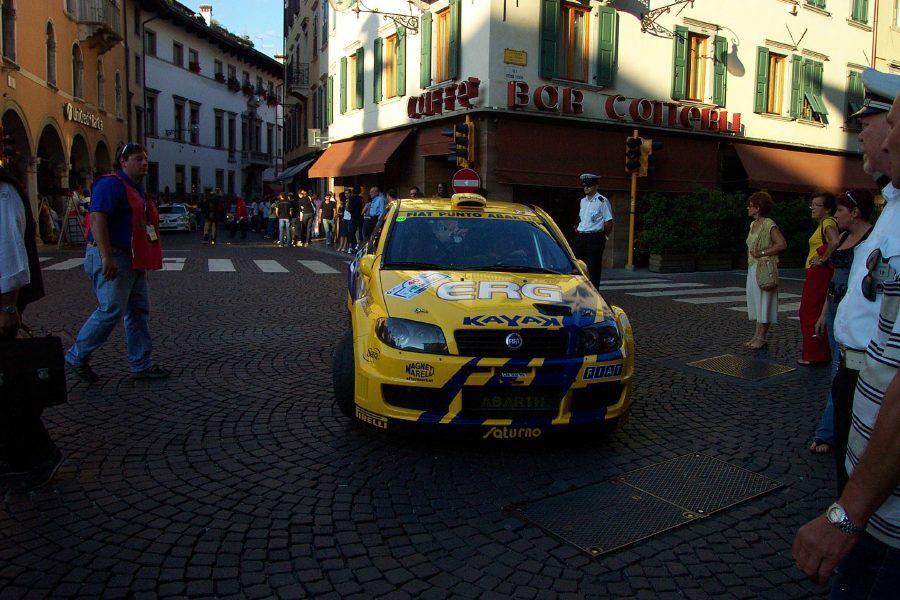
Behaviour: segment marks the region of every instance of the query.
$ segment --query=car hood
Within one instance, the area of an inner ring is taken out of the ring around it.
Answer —
[[[463,327],[533,327],[582,326],[613,318],[610,308],[597,291],[581,275],[494,272],[425,271],[393,270],[380,272],[380,281],[388,316],[433,323],[448,331]]]

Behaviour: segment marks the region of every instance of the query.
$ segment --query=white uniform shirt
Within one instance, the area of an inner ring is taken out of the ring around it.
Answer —
[[[23,242],[25,231],[25,217],[24,206],[15,188],[8,183],[0,181],[0,293],[6,294],[19,289],[30,283],[30,274],[26,249]]]
[[[583,197],[580,202],[580,209],[579,214],[580,222],[576,230],[582,233],[601,232],[605,230],[605,223],[613,220],[612,210],[609,200],[604,196],[596,192],[591,198]]]
[[[862,293],[862,281],[868,273],[866,262],[871,252],[882,247],[898,249],[900,242],[900,191],[889,183],[881,192],[887,203],[867,239],[860,243],[854,250],[854,257],[849,276],[847,293],[838,305],[834,326],[834,335],[838,343],[846,347],[857,350],[865,350],[876,331],[881,303],[880,292],[874,302],[866,299]],[[895,270],[900,258],[900,252],[895,252],[890,264]],[[890,249],[885,256],[890,256]]]

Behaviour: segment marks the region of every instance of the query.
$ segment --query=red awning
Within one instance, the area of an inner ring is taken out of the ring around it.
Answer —
[[[410,129],[405,129],[385,133],[363,138],[334,143],[323,153],[309,170],[309,178],[326,177],[340,177],[383,172],[387,161],[410,133]]]
[[[624,170],[625,141],[632,129],[596,129],[587,125],[564,122],[540,122],[512,120],[502,120],[498,123],[496,175],[499,183],[551,187],[580,188],[579,174],[593,173],[601,176],[601,191],[630,190],[630,177]],[[664,143],[657,162],[657,170],[650,176],[639,180],[641,189],[647,191],[688,192],[700,187],[717,187],[718,167],[718,140],[710,137],[686,137],[655,131],[647,136]]]
[[[449,146],[453,138],[441,134],[442,127],[421,130],[418,134],[418,145],[421,156],[442,156],[451,154]]]
[[[781,148],[736,143],[735,148],[748,175],[751,187],[776,191],[808,193],[817,190],[831,191],[836,194],[854,188],[872,189],[876,187],[872,178],[863,171],[861,155],[843,155],[823,153],[819,151]]]

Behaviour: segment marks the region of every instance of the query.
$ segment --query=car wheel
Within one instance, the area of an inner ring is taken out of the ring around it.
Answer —
[[[333,389],[337,406],[348,417],[354,417],[355,371],[352,331],[347,331],[342,337],[337,346],[335,352],[333,366]]]

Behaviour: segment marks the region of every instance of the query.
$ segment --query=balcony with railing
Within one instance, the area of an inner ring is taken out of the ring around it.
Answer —
[[[309,77],[309,63],[292,63],[288,65],[286,72],[287,88],[289,94],[299,98],[305,98],[310,90]]]
[[[254,151],[245,151],[241,151],[241,167],[257,167],[266,168],[274,166],[274,160],[272,155],[266,152]]]
[[[122,33],[121,10],[116,0],[79,0],[77,18],[78,24],[78,36],[80,41],[88,42],[91,47],[97,47],[101,54],[107,52],[123,39]]]

